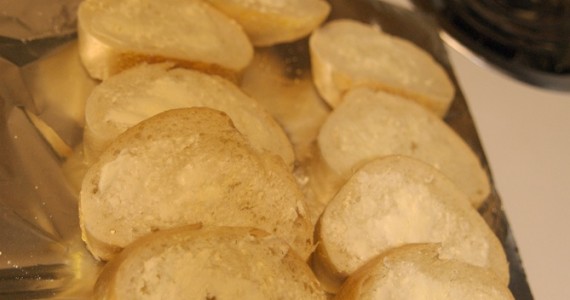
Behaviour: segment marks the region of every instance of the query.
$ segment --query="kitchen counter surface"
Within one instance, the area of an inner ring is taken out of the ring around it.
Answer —
[[[570,198],[570,92],[561,92],[538,88],[515,80],[482,62],[452,47],[448,47],[450,58],[472,114],[491,168],[495,183],[514,234],[533,295],[537,299],[561,300],[570,298],[570,290],[567,285],[570,266],[568,255],[570,251]]]

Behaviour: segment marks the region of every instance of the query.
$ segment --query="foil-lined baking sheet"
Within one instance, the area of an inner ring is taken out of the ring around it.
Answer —
[[[76,182],[70,181],[68,162],[65,172],[63,166],[81,143],[85,99],[97,82],[89,78],[79,60],[75,33],[76,21],[75,13],[80,0],[0,0],[0,299],[75,299],[88,298],[101,266],[87,252],[81,239],[78,219]],[[330,18],[353,18],[377,25],[387,32],[406,38],[428,51],[454,76],[439,36],[439,30],[432,18],[418,11],[411,11],[375,0],[331,0],[333,8]],[[511,277],[510,288],[517,299],[532,299],[522,264],[498,195],[495,189],[481,210],[483,216],[503,242],[510,263]],[[468,143],[480,157],[485,168],[490,170],[461,90],[457,86],[457,93],[449,113],[445,119]],[[271,49],[295,72],[283,75],[291,77],[308,72],[307,40],[278,46]]]

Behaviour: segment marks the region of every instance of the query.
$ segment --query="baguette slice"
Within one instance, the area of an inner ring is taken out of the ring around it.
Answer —
[[[212,227],[198,228],[186,227],[153,234],[142,238],[131,245],[118,257],[106,265],[95,287],[95,296],[99,299],[296,299],[325,299],[325,295],[307,264],[290,249],[288,244],[282,240],[257,229],[230,227]]]
[[[328,204],[319,221],[316,237],[318,246],[314,256],[315,271],[328,290],[335,291],[343,280],[373,257],[395,247],[411,243],[442,243],[441,257],[452,258],[492,270],[504,285],[509,282],[509,271],[505,253],[500,242],[476,210],[471,207],[465,194],[456,187],[449,179],[432,167],[420,161],[404,156],[390,156],[369,163],[356,172]]]
[[[324,163],[335,175],[346,179],[356,169],[372,159],[393,154],[410,156],[430,164],[450,178],[468,195],[473,206],[477,208],[484,202],[490,192],[490,183],[486,172],[483,168],[478,157],[459,135],[438,117],[414,102],[382,92],[359,88],[348,93],[343,102],[329,116],[321,128],[318,139],[318,143]]]
[[[321,28],[314,31],[310,38],[310,50],[314,81],[319,91],[323,97],[331,106],[336,107],[341,102],[343,94],[353,87],[366,86],[379,89],[411,99],[417,102],[431,110],[440,117],[445,115],[454,97],[455,89],[446,72],[427,52],[408,41],[401,38],[384,33],[371,26],[357,21],[345,19],[340,19],[329,22]]]
[[[290,171],[280,158],[254,149],[232,124],[231,120],[224,113],[206,108],[188,108],[167,111],[150,118],[127,130],[117,138],[101,156],[99,161],[90,167],[83,180],[80,195],[80,221],[83,237],[95,258],[108,261],[123,248],[138,238],[151,232],[196,223],[211,225],[256,227],[279,236],[292,245],[301,256],[307,258],[312,248],[312,227],[307,219],[303,196]]]
[[[80,4],[78,12],[78,35],[80,56],[84,65],[91,76],[98,79],[104,79],[123,70],[131,67],[143,61],[153,62],[174,61],[181,65],[231,76],[246,67],[253,55],[253,48],[247,36],[238,24],[201,0],[86,0]]]
[[[321,0],[258,0],[254,1],[248,0],[207,0],[213,6],[237,21],[248,35],[253,45],[258,46],[269,46],[280,43],[289,42],[300,39],[308,35],[324,21],[330,12],[330,6],[327,1]]]
[[[440,257],[441,248],[436,244],[412,244],[391,250],[373,259],[368,263],[348,278],[335,299],[340,300],[373,299],[459,299],[514,300],[514,297],[508,288],[498,280],[494,274],[485,269],[454,260],[447,260]]]
[[[100,154],[118,135],[137,123],[160,112],[176,108],[202,106],[222,111],[229,115],[238,130],[248,138],[254,147],[279,155],[291,167],[295,159],[292,147],[285,133],[265,109],[231,82],[218,76],[206,74],[196,71],[173,67],[169,64],[157,64],[151,65],[143,64],[111,77],[104,81],[94,89],[86,103],[86,123],[84,131],[84,144],[86,161],[94,161]]]

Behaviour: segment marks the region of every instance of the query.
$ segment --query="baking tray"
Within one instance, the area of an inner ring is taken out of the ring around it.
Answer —
[[[65,172],[69,172],[69,166],[62,168],[74,148],[80,146],[83,121],[83,107],[85,99],[97,82],[91,80],[81,66],[77,53],[75,11],[80,0],[66,0],[48,1],[40,0],[0,1],[0,117],[0,299],[79,299],[89,297],[92,286],[102,265],[94,260],[86,250],[80,238],[77,209],[77,193]],[[408,39],[433,55],[448,71],[457,88],[457,93],[445,120],[475,150],[492,180],[491,172],[464,97],[458,85],[439,34],[440,30],[432,17],[418,11],[412,11],[375,0],[332,0],[331,18],[352,18],[380,26],[384,31]],[[510,264],[511,281],[509,286],[516,299],[533,299],[511,230],[502,208],[500,199],[493,185],[492,192],[480,211],[488,223],[502,241]],[[307,39],[273,48],[294,72],[291,76],[309,72]]]

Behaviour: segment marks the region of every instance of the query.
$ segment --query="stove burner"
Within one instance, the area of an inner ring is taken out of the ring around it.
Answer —
[[[453,37],[479,55],[520,79],[533,84],[556,89],[570,90],[570,0],[447,0],[439,1],[433,0],[433,8],[437,14],[441,27]]]

